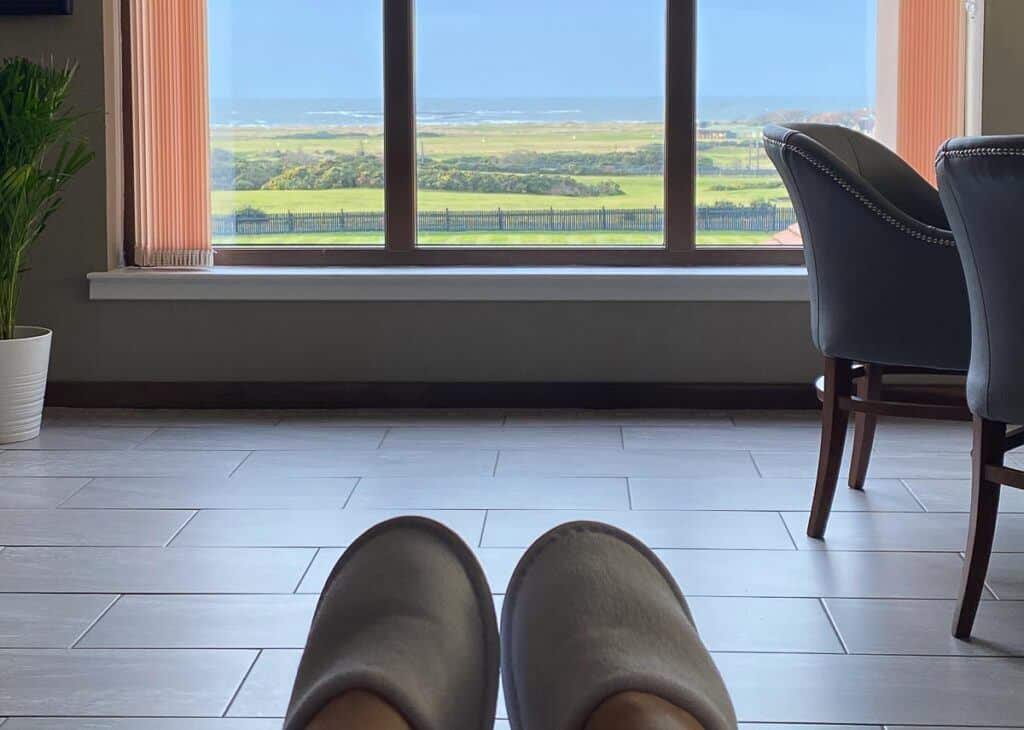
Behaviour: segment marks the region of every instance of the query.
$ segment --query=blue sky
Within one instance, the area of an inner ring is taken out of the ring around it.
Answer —
[[[423,97],[659,97],[663,91],[664,0],[417,0],[418,92]],[[698,84],[702,96],[836,96],[873,98],[875,65],[875,0],[700,0]],[[378,98],[381,90],[381,1],[375,0],[209,0],[211,87],[213,96],[243,98]]]

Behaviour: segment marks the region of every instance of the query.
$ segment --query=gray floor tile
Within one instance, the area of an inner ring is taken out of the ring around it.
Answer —
[[[901,456],[876,454],[871,457],[868,476],[872,478],[910,478],[931,479],[964,478],[970,476],[970,458],[968,454],[916,454]],[[812,452],[754,452],[753,457],[762,476],[767,477],[812,477],[816,475],[818,455]],[[844,477],[849,474],[849,451],[848,447],[842,471]]]
[[[492,593],[500,594],[504,593],[513,571],[524,551],[520,548],[474,548],[475,553],[485,572]],[[332,569],[344,551],[344,548],[321,548],[298,588],[298,593],[315,594],[320,593]]]
[[[311,547],[348,545],[369,528],[391,518],[409,514],[418,514],[446,524],[471,545],[478,543],[484,522],[484,512],[463,510],[213,510],[200,512],[173,541],[172,546],[237,547]]]
[[[868,725],[850,725],[830,724],[826,725],[816,724],[770,723],[738,723],[739,730],[882,730],[882,726]]]
[[[282,426],[254,424],[237,426],[217,426],[205,428],[179,427],[164,427],[155,432],[138,447],[143,450],[318,450],[349,449],[365,450],[378,448],[387,430],[381,427],[331,427],[315,428],[296,426]]]
[[[941,553],[878,553],[856,552],[715,550],[658,550],[658,554],[677,580],[685,595],[792,597],[844,597],[955,598],[959,589],[962,561],[958,555]]]
[[[815,599],[783,598],[694,597],[687,599],[698,630],[706,646],[712,651],[843,653],[843,648],[819,600]]]
[[[1001,599],[1013,599],[1024,600],[1024,556],[1016,554],[996,554],[992,555],[987,576],[987,585],[996,596]]]
[[[763,426],[723,426],[693,425],[680,427],[623,426],[623,441],[626,449],[681,449],[749,451],[753,450],[776,451],[812,451],[817,453],[820,443],[820,428],[813,425],[788,425],[776,423],[770,423]]]
[[[211,409],[191,410],[169,409],[131,409],[47,408],[44,413],[44,422],[58,426],[76,425],[101,427],[105,426],[112,427],[211,426],[262,423],[275,424],[281,419],[279,411],[259,410],[225,410]]]
[[[971,502],[971,487],[969,479],[928,480],[914,479],[906,479],[906,484],[928,512],[952,512],[969,513]],[[1001,513],[1024,512],[1024,491],[1004,486],[1001,492],[999,509]]]
[[[193,515],[193,511],[177,510],[0,510],[0,539],[8,546],[165,546],[177,532]]]
[[[315,552],[309,549],[97,548],[60,548],[8,547],[0,552],[0,592],[89,593],[291,593],[298,584]]]
[[[578,520],[598,521],[616,526],[634,535],[653,548],[691,548],[793,550],[793,544],[778,514],[763,512],[694,512],[612,511],[596,512],[549,510],[491,510],[488,515],[481,545],[485,547],[527,547],[545,532],[563,523]]]
[[[809,509],[814,487],[814,478],[765,479],[755,478],[635,478],[628,480],[633,510],[751,510],[792,511]],[[872,479],[868,481],[864,490],[837,489],[833,511],[874,511],[919,512],[923,509],[899,480]]]
[[[428,409],[347,409],[345,410],[314,410],[281,412],[281,425],[312,426],[342,426],[362,425],[390,427],[466,425],[495,426],[502,425],[505,417],[504,411],[492,409],[466,409],[460,410]]]
[[[708,425],[719,426],[728,426],[732,424],[730,414],[720,411],[704,411],[669,409],[517,409],[508,411],[505,421],[506,425],[517,426],[579,424],[617,426],[629,425],[660,426]]]
[[[281,720],[229,718],[97,718],[74,717],[70,718],[12,718],[3,730],[280,730]]]
[[[808,513],[784,513],[784,518],[800,549],[929,551],[959,552],[965,549],[968,523],[966,515],[951,513],[896,514],[892,513],[843,513],[834,515],[830,518],[825,540],[811,539],[805,535]],[[1010,514],[1001,516],[998,522],[994,549],[999,552],[1024,552],[1024,517]]]
[[[399,478],[367,477],[361,480],[348,503],[348,508],[387,508],[494,509],[629,509],[629,498],[626,480],[622,478],[477,477],[473,478],[438,477],[426,478],[411,477]]]
[[[357,478],[324,478],[302,479],[278,478],[229,478],[203,479],[191,478],[101,477],[95,479],[62,506],[68,508],[102,508],[115,509],[138,508],[161,509],[337,509],[344,506],[357,482]]]
[[[301,650],[264,650],[260,655],[237,695],[227,714],[230,717],[283,717],[287,709],[288,702],[301,655]]]
[[[0,594],[0,648],[70,648],[115,599],[115,595],[54,595],[32,594]]]
[[[496,474],[500,476],[558,476],[679,477],[756,477],[758,474],[747,452],[656,450],[625,450],[549,449],[545,450],[501,450]]]
[[[743,722],[893,723],[1014,725],[1024,716],[1024,694],[1018,691],[1024,679],[1024,660],[999,658],[842,656],[823,654],[719,654],[714,657],[732,696],[739,717]]]
[[[130,595],[122,597],[89,631],[79,643],[78,648],[300,648],[304,646],[317,597],[300,595],[169,595],[150,596]]]
[[[129,450],[141,443],[153,432],[153,428],[122,428],[87,426],[53,426],[45,424],[38,437],[30,440],[4,445],[3,449],[14,450]]]
[[[91,477],[104,476],[227,476],[247,457],[248,452],[216,451],[207,452],[195,451],[186,453],[176,452],[143,452],[134,449],[131,453],[115,451],[8,451],[0,452],[0,476],[58,477],[63,476]]]
[[[42,478],[20,477],[0,477],[0,509],[44,509],[56,507],[88,483],[88,478]]]
[[[953,638],[950,629],[956,601],[858,600],[826,599],[827,606],[850,652],[865,654],[891,654],[979,656],[1024,655],[1024,602],[1006,601],[985,601],[980,608],[971,642]]]
[[[522,449],[545,448],[590,448],[621,449],[622,437],[619,427],[599,426],[449,426],[445,427],[405,427],[391,428],[383,442],[382,448],[399,448],[415,450],[426,450],[438,448],[453,449]]]
[[[484,450],[412,451],[393,449],[373,451],[287,451],[254,453],[238,471],[236,477],[260,477],[389,476],[493,476],[497,452]]]
[[[0,650],[0,713],[10,715],[187,716],[216,716],[222,714],[257,653],[250,651],[189,651],[91,650],[67,650]]]

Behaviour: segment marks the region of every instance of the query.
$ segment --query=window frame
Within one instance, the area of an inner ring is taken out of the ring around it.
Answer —
[[[666,48],[664,208],[664,239],[661,246],[600,245],[596,246],[470,246],[417,245],[416,122],[415,77],[415,0],[382,0],[384,43],[384,114],[385,228],[384,245],[302,246],[279,244],[213,246],[215,266],[557,266],[562,265],[641,266],[802,265],[803,246],[756,244],[748,246],[696,246],[696,18],[698,0],[666,0]],[[131,235],[125,235],[126,261],[132,261]],[[132,159],[130,131],[125,138],[126,159]],[[125,231],[131,232],[130,204],[126,206]]]

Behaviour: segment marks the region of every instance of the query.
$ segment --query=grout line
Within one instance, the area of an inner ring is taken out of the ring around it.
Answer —
[[[356,481],[346,498],[340,509],[346,509],[364,477],[356,477]]]
[[[844,652],[848,655],[851,653],[839,629],[837,624],[828,607],[824,597],[819,597],[818,601],[823,609],[832,628]]]
[[[249,451],[246,455],[233,470],[229,473],[228,478],[229,479],[234,476],[234,475],[241,467],[256,451]]]
[[[496,453],[495,461],[494,466],[492,472],[492,477],[496,477],[501,453],[500,448]]]
[[[382,435],[377,447],[377,451],[382,449],[387,438],[390,434],[393,429],[393,426],[386,426],[384,429],[384,434]]]
[[[171,536],[163,546],[165,548],[170,546],[171,544],[180,534],[195,518],[201,510],[194,510],[192,514]]]
[[[90,477],[85,480],[87,481],[55,506],[55,509],[59,509],[95,481],[99,477]]]
[[[99,615],[86,627],[70,646],[69,649],[74,649],[85,637],[108,613],[123,596],[123,594],[118,594],[113,599]]]
[[[777,512],[778,515],[782,523],[787,535],[792,543],[795,550],[799,551],[800,549],[795,540],[794,536],[790,530],[788,525],[785,520],[782,512]]]
[[[757,463],[752,451],[746,451],[760,479],[761,478],[765,478],[760,468]]]
[[[620,448],[625,451],[624,430],[624,426],[620,425],[617,428],[620,438]]]
[[[483,544],[484,535],[486,530],[487,522],[490,510],[485,510],[479,538],[478,542],[477,547],[483,547],[482,542]]]
[[[905,490],[920,507],[923,512],[927,513],[931,513],[917,496],[913,489],[907,484],[905,479],[901,478],[897,480]]]
[[[630,477],[625,477],[628,504],[628,508],[631,512],[634,509],[633,504],[630,481]]]
[[[303,571],[291,594],[297,594],[302,584],[323,548],[317,547],[314,551],[313,555],[306,567]]]
[[[249,667],[242,678],[242,679],[229,701],[222,714],[221,717],[227,717],[233,704],[249,677],[253,669],[264,651],[260,649],[257,652]]]

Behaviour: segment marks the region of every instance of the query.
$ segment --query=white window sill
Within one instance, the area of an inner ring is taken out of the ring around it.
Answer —
[[[289,301],[695,301],[800,302],[808,300],[807,270],[801,266],[766,267],[434,267],[354,268],[224,267],[206,270],[121,269],[88,274],[90,300]]]

